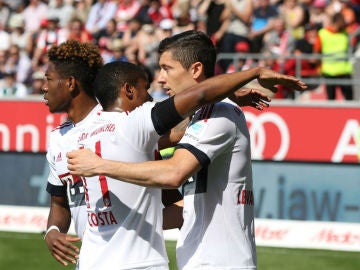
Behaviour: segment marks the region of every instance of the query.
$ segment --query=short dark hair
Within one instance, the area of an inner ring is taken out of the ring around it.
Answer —
[[[206,77],[208,78],[213,76],[215,72],[216,54],[216,49],[214,45],[208,35],[203,32],[194,30],[189,30],[172,36],[164,39],[160,42],[158,52],[160,56],[166,51],[171,51],[174,59],[180,62],[185,69],[189,69],[192,64],[196,62],[201,62],[204,66],[204,72]]]
[[[48,50],[47,54],[50,62],[54,64],[57,71],[61,77],[65,77],[74,76],[84,90],[89,96],[94,97],[95,95],[93,89],[93,83],[99,70],[103,65],[103,60],[99,48],[95,44],[89,43],[84,43],[74,40],[69,40],[58,45],[54,45]]]
[[[148,81],[147,75],[142,67],[129,62],[118,61],[114,61],[106,64],[102,67],[98,73],[94,83],[95,93],[97,99],[102,106],[104,110],[108,110],[110,106],[112,106],[118,96],[118,93],[121,87],[126,83],[132,86],[136,86],[140,78]]]

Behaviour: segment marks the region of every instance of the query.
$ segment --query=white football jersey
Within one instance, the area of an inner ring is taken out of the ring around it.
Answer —
[[[168,269],[168,262],[162,228],[162,213],[161,190],[156,188],[148,188],[123,182],[104,176],[84,177],[85,196],[87,205],[87,217],[88,221],[81,248],[78,266],[80,270],[145,269]],[[151,110],[155,103],[147,102],[130,113],[108,112],[102,112],[92,125],[85,127],[78,140],[78,147],[89,148],[103,158],[128,162],[138,162],[154,160],[157,149],[157,143],[160,136],[156,133],[151,117]]]
[[[46,156],[50,169],[48,181],[47,191],[52,195],[62,196],[66,195],[67,196],[74,225],[76,234],[82,238],[86,223],[86,208],[85,204],[83,183],[80,177],[74,177],[70,175],[67,166],[67,161],[66,154],[67,152],[76,148],[78,144],[70,143],[73,141],[71,138],[77,137],[78,131],[89,122],[93,123],[93,118],[96,117],[97,113],[103,109],[98,104],[84,119],[75,125],[70,120],[64,123],[53,130],[50,135],[48,149]]]
[[[183,213],[184,221],[177,244],[177,261],[179,269],[191,270],[196,269],[256,269],[256,250],[254,232],[254,205],[250,142],[250,138],[244,115],[240,108],[228,102],[222,102],[204,107],[195,114],[188,126],[184,136],[177,147],[185,148],[194,154],[202,165],[202,169],[183,185],[184,205]]]

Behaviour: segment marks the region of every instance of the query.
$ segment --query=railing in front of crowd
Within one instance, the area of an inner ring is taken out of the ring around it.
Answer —
[[[349,53],[341,57],[337,57],[333,55],[315,54],[288,55],[283,55],[255,53],[237,53],[219,53],[217,59],[218,64],[222,60],[232,60],[232,71],[238,71],[260,65],[264,66],[267,60],[279,61],[280,60],[284,62],[291,59],[295,60],[295,76],[308,84],[327,85],[352,85],[354,92],[354,100],[360,101],[360,55]],[[320,75],[306,76],[302,76],[303,66],[302,60],[315,61],[320,61],[330,58],[334,61],[350,60],[353,65],[353,73],[350,79],[326,78]],[[284,73],[283,69],[278,72]]]

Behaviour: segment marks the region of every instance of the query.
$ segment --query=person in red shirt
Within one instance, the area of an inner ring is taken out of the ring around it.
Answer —
[[[75,17],[70,22],[69,28],[69,32],[68,39],[71,39],[76,40],[82,42],[88,42],[92,41],[93,38],[91,34],[85,29],[84,24],[79,18]]]

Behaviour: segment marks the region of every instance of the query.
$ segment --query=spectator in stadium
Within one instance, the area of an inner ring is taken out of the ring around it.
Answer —
[[[121,32],[122,34],[122,39],[124,43],[124,46],[128,47],[131,46],[137,33],[139,32],[142,27],[143,23],[147,21],[139,17],[134,17],[128,21],[128,25],[127,29],[123,32]]]
[[[0,97],[5,97],[3,96],[12,97],[23,98],[27,96],[27,88],[23,83],[19,82],[16,81],[16,74],[15,70],[13,71],[8,71],[4,74],[4,78],[0,81]]]
[[[220,52],[225,53],[233,53],[237,50],[235,48],[237,43],[242,42],[246,42],[250,45],[250,41],[248,37],[250,30],[250,24],[252,20],[253,10],[253,0],[226,0],[226,4],[230,11],[226,19],[228,21],[224,23],[226,23],[227,27],[220,46]],[[227,72],[226,71],[231,63],[232,59],[224,59],[219,61],[219,63],[223,72]]]
[[[40,0],[30,0],[29,5],[25,7],[23,13],[25,25],[25,31],[30,33],[34,33],[40,29],[42,20],[46,19],[48,15],[47,13],[48,9],[48,5],[44,3]]]
[[[119,1],[117,5],[117,9],[115,13],[114,18],[116,20],[117,24],[117,29],[122,32],[125,31],[128,26],[128,21],[132,18],[136,16],[139,11],[141,7],[140,2],[137,0],[121,0],[123,1]]]
[[[129,62],[129,60],[126,55],[125,52],[126,49],[121,39],[114,39],[109,46],[109,50],[111,51],[111,55],[108,61],[108,62],[119,61]]]
[[[309,23],[312,24],[316,25],[318,28],[325,27],[329,24],[329,17],[325,10],[327,3],[327,1],[325,0],[314,0],[309,9]]]
[[[286,29],[290,33],[293,38],[294,39],[298,39],[303,37],[304,33],[304,29],[305,11],[303,7],[299,4],[299,0],[284,0],[282,4],[279,7],[279,16],[281,16],[284,20]]]
[[[68,34],[67,39],[71,39],[80,41],[81,42],[91,42],[93,41],[93,37],[92,36],[85,28],[84,24],[81,19],[77,17],[73,17],[70,21],[68,26],[69,30]]]
[[[70,21],[76,14],[75,15],[75,10],[73,6],[69,1],[63,0],[50,0],[48,6],[48,16],[51,17],[55,17],[59,18],[59,27],[63,28],[67,28]]]
[[[174,25],[174,21],[170,19],[163,19],[160,23],[158,29],[157,33],[158,33],[160,40],[164,39],[164,38],[172,36],[174,32],[173,31]]]
[[[264,61],[266,66],[275,70],[278,72],[288,74],[294,75],[293,72],[294,72],[292,63],[290,59],[294,50],[295,40],[291,34],[286,28],[285,22],[282,17],[276,17],[273,22],[273,30],[272,30],[264,35],[264,46],[262,52],[265,55],[269,55],[269,57],[265,57]],[[292,89],[287,89],[286,87],[280,86],[279,91],[275,94],[275,98],[293,98],[293,93]]]
[[[351,52],[354,52],[356,48],[360,41],[359,26],[360,28],[359,14],[356,14],[356,10],[359,11],[359,9],[356,9],[356,4],[355,4],[348,0],[331,0],[329,4],[325,10],[330,18],[336,13],[340,13],[343,15],[345,22],[345,28],[350,38],[351,43],[350,44],[351,48]]]
[[[29,89],[28,93],[32,95],[38,95],[43,94],[42,88],[44,83],[45,77],[45,76],[44,72],[40,71],[37,71],[32,74],[32,80],[31,85],[29,88]]]
[[[134,167],[127,167],[119,172],[115,161],[101,160],[88,149],[68,153],[69,170],[73,173],[88,176],[105,175],[119,179],[136,178],[132,183],[155,187],[178,188],[190,175],[194,174],[194,178],[184,185],[183,189],[185,197],[184,206],[186,214],[177,250],[177,261],[179,269],[203,269],[204,265],[209,269],[225,269],[231,268],[256,269],[256,253],[255,249],[252,180],[249,134],[244,116],[240,108],[226,101],[204,107],[192,116],[192,121],[173,157],[167,161],[134,164],[142,173],[135,173]],[[216,50],[210,39],[203,32],[187,31],[161,41],[159,48],[161,72],[159,82],[175,99],[185,93],[190,93],[207,85],[219,90],[229,87],[236,88],[255,78],[264,86],[273,90],[276,83],[289,83],[296,89],[303,89],[304,85],[300,82],[278,74],[268,70],[256,68],[237,73],[221,75],[203,82],[208,77],[213,76],[216,57]],[[96,183],[93,179],[87,178],[87,184]],[[152,166],[157,176],[147,170]],[[98,173],[98,163],[104,164]],[[84,153],[89,156],[89,160],[84,160]],[[85,172],[86,164],[91,164]],[[182,223],[180,217],[177,226]]]
[[[27,32],[25,32],[25,27],[23,17],[22,15],[17,13],[13,13],[10,18],[9,23],[10,40],[11,44],[19,46],[20,50],[27,53],[27,44],[31,35]]]
[[[10,17],[11,11],[9,7],[7,5],[4,0],[0,0],[0,24],[5,25],[7,25]]]
[[[65,42],[68,38],[68,33],[67,29],[59,27],[59,18],[55,17],[49,17],[43,23],[45,24],[45,28],[40,31],[38,36],[35,42],[34,54],[32,57],[32,64],[34,69],[37,69],[41,60],[41,58],[47,51],[52,45],[56,45]]]
[[[92,4],[93,1],[91,0],[90,1],[86,0],[74,0],[73,2],[74,10],[75,8],[74,15],[75,13],[77,18],[78,17],[84,24],[85,25],[88,19],[90,11]]]
[[[116,1],[108,0],[98,0],[91,6],[88,18],[85,25],[86,30],[95,36],[99,31],[105,28],[109,20],[113,19],[115,15],[117,7],[117,5]]]
[[[20,50],[19,46],[14,44],[15,45],[11,45],[8,51],[8,56],[7,60],[5,64],[5,70],[8,71],[15,71],[16,78],[16,82],[22,83],[26,85],[30,83],[30,80],[32,71],[32,67],[31,60],[25,52]]]
[[[138,61],[148,69],[152,71],[158,66],[158,56],[157,49],[161,39],[156,30],[156,26],[151,22],[146,22],[148,23],[144,23],[141,29],[134,38],[134,44],[132,48],[132,53],[137,55]]]
[[[112,55],[110,48],[113,41],[122,38],[122,33],[117,30],[117,25],[116,20],[112,18],[107,22],[106,27],[98,32],[95,36],[95,41],[98,46],[99,46],[101,53],[102,56],[106,64],[109,60],[109,59]]]
[[[319,72],[320,67],[319,64],[319,59],[313,58],[309,58],[314,52],[314,45],[318,37],[318,31],[319,29],[317,24],[310,24],[305,25],[305,30],[304,37],[295,41],[294,51],[294,55],[299,57],[301,63],[300,67],[299,74],[302,78],[319,78],[320,73]],[[308,89],[315,89],[319,84],[308,84]],[[296,63],[293,59],[294,65],[294,71],[293,76],[297,75],[296,72]],[[302,54],[306,54],[306,58],[301,58]]]
[[[340,80],[344,79],[349,80],[352,78],[353,68],[351,61],[348,56],[350,43],[349,36],[346,30],[346,23],[342,13],[335,13],[332,17],[329,26],[320,29],[318,33],[318,37],[314,45],[314,52],[323,54],[323,58],[321,60],[321,75],[327,79],[336,79]],[[327,99],[332,100],[336,100],[336,89],[339,87],[345,100],[353,100],[353,89],[351,84],[342,84],[331,82],[329,82],[326,86]]]
[[[229,7],[228,9],[225,0],[205,0],[200,3],[198,10],[199,20],[201,22],[205,21],[205,25],[203,29],[211,38],[212,41],[217,48],[221,42],[223,36],[227,27],[226,23],[227,12],[230,12]]]
[[[6,30],[6,26],[0,22],[0,50],[8,50],[10,48],[11,42],[10,35]]]
[[[152,20],[155,26],[159,26],[160,22],[165,19],[169,19],[172,20],[173,18],[172,10],[171,9],[170,5],[163,4],[163,1],[159,0],[150,0],[149,7],[147,11],[147,13],[148,17]]]
[[[177,16],[174,21],[174,26],[172,30],[172,34],[174,35],[179,33],[191,30],[194,30],[196,27],[196,23],[193,21],[192,20],[190,12],[190,10],[185,10]]]
[[[270,0],[259,0],[257,5],[254,9],[253,17],[251,25],[251,30],[249,35],[251,42],[251,52],[256,53],[260,53],[263,47],[263,38],[265,34],[273,29],[273,22],[274,18],[278,17],[278,11],[270,4]]]

